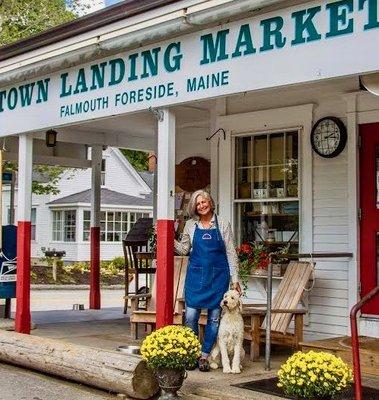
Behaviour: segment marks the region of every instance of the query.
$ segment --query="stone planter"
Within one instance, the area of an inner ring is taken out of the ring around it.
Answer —
[[[178,396],[177,392],[181,387],[187,375],[185,370],[180,369],[160,368],[154,371],[156,377],[159,385],[162,390],[162,395],[158,398],[161,400],[180,399],[180,396]]]

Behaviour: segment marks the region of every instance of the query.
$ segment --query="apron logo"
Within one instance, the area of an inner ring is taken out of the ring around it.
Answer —
[[[212,239],[212,237],[209,233],[205,233],[204,235],[203,233],[202,239],[204,240],[208,240]]]

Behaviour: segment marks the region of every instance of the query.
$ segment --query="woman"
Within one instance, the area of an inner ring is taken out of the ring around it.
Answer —
[[[220,313],[220,303],[224,293],[229,289],[230,279],[233,287],[241,294],[241,289],[238,279],[238,260],[233,241],[233,237],[230,224],[220,220],[214,212],[214,201],[208,193],[202,190],[197,190],[191,197],[188,207],[189,214],[191,218],[185,225],[181,241],[175,241],[175,249],[178,254],[187,255],[190,251],[189,263],[185,283],[186,323],[198,336],[198,323],[200,315],[202,309],[207,309],[207,322],[201,356],[198,361],[200,371],[209,371],[208,357],[217,338]]]

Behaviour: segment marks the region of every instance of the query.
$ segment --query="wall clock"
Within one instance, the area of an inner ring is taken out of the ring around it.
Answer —
[[[340,154],[343,150],[347,141],[347,131],[343,122],[336,117],[328,116],[317,121],[314,125],[311,132],[311,144],[314,151],[319,155],[326,158],[331,158]]]

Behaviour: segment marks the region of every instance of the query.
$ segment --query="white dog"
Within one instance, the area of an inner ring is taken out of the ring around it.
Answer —
[[[224,373],[234,373],[236,374],[241,372],[241,363],[245,354],[243,347],[244,325],[242,314],[242,304],[239,293],[235,290],[230,290],[225,293],[223,299],[220,304],[223,310],[219,328],[217,342],[210,355],[210,367],[213,369],[217,369],[220,365],[220,354]],[[229,356],[233,356],[232,365],[230,366]]]

